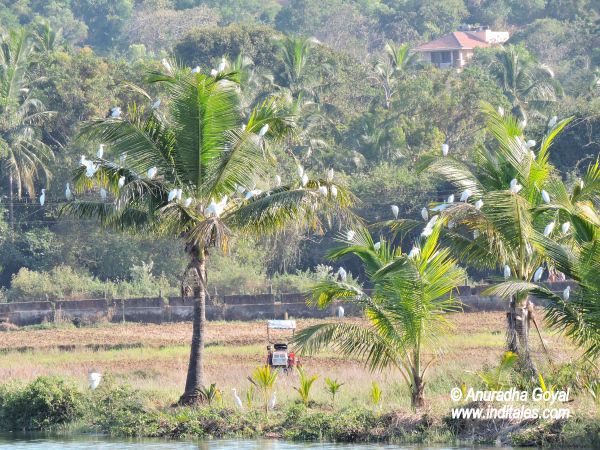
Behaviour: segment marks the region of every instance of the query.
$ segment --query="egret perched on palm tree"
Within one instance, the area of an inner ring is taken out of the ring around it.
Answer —
[[[503,268],[512,280],[530,281],[541,276],[540,268],[544,263],[551,267],[553,263],[539,243],[543,239],[568,239],[564,236],[558,236],[556,224],[577,221],[585,230],[595,219],[589,217],[583,198],[577,198],[568,194],[567,189],[554,168],[549,162],[549,151],[553,141],[571,120],[566,119],[559,122],[542,139],[536,159],[532,157],[516,117],[508,113],[503,116],[488,104],[484,104],[482,108],[487,120],[487,129],[494,139],[494,146],[489,149],[483,146],[478,148],[472,165],[451,157],[428,157],[422,163],[422,168],[439,175],[459,189],[469,189],[475,198],[481,199],[483,203],[475,205],[468,202],[455,204],[441,213],[459,225],[456,230],[448,231],[444,236],[460,258],[470,265],[484,269]],[[508,350],[520,354],[530,371],[535,371],[529,348],[529,324],[535,320],[533,307],[527,294],[523,292],[510,298],[509,305],[507,335]],[[590,187],[585,202],[594,188]]]
[[[369,294],[358,284],[334,280],[322,281],[314,287],[310,304],[324,309],[337,299],[357,304],[363,308],[368,324],[364,325],[339,321],[308,327],[296,335],[294,342],[303,353],[311,354],[330,346],[347,356],[362,358],[371,371],[390,367],[398,369],[411,390],[411,402],[414,408],[424,406],[424,376],[435,357],[425,363],[424,352],[436,352],[440,350],[439,337],[452,326],[444,314],[459,309],[459,304],[452,299],[451,292],[465,280],[465,274],[450,255],[450,251],[437,245],[442,224],[441,220],[428,238],[422,241],[420,251],[410,256],[402,253],[401,248],[384,243],[378,251],[368,230],[358,230],[353,240],[343,240],[345,245],[333,251],[329,257],[337,259],[350,254],[360,258],[366,274],[373,286],[373,293]]]
[[[75,186],[79,194],[97,185],[107,190],[115,199],[114,203],[77,200],[66,205],[64,212],[87,218],[98,218],[102,225],[140,232],[154,232],[177,237],[183,240],[189,263],[183,278],[194,280],[192,290],[195,299],[192,344],[185,390],[179,402],[186,405],[198,401],[198,389],[204,385],[203,358],[206,300],[208,293],[207,263],[212,249],[227,250],[233,235],[237,233],[264,234],[275,232],[290,224],[317,230],[321,228],[320,216],[344,212],[354,199],[346,189],[324,179],[310,179],[302,186],[299,181],[262,190],[254,188],[257,183],[269,183],[272,158],[265,151],[264,140],[276,143],[294,130],[294,118],[283,113],[276,100],[266,100],[252,112],[244,129],[239,104],[239,92],[234,74],[221,73],[213,77],[176,66],[170,62],[166,73],[151,72],[148,81],[165,87],[168,108],[160,112],[131,105],[118,117],[111,117],[90,121],[82,127],[82,137],[109,145],[112,152],[119,154],[128,153],[127,166],[100,159],[95,160],[98,168],[91,179],[85,176],[85,167],[80,167],[75,174]],[[319,193],[318,186],[327,186],[330,194],[326,196]],[[176,202],[168,194],[177,188]],[[262,139],[257,134],[269,124]],[[213,201],[215,208],[212,214],[208,209]],[[338,196],[331,194],[333,188],[337,189]]]

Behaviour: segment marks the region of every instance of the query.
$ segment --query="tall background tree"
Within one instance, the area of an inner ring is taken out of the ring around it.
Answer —
[[[39,178],[47,184],[51,175],[47,165],[53,155],[51,149],[41,140],[41,127],[52,114],[46,111],[41,101],[33,96],[31,90],[33,55],[35,49],[34,36],[24,29],[4,34],[0,40],[0,173],[8,183],[9,197],[9,223],[14,229],[14,197],[21,199],[25,190],[30,198],[35,196],[35,183]]]

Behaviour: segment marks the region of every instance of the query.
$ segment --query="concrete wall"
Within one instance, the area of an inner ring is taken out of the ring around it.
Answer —
[[[118,322],[122,321],[152,323],[189,321],[193,318],[194,300],[177,297],[168,299],[158,298],[142,298],[119,300],[39,301],[4,303],[0,305],[0,322],[9,322],[20,326],[48,322],[65,320],[83,324],[104,321]],[[338,305],[343,305],[346,316],[356,316],[361,314],[361,309],[351,303],[337,303],[324,310],[307,307],[305,294],[261,294],[259,295],[239,295],[222,297],[207,305],[206,314],[208,320],[258,320],[290,318],[316,318],[333,316]],[[464,312],[481,311],[502,311],[506,309],[507,300],[496,297],[483,295],[488,286],[463,286],[458,288],[456,296],[462,301]],[[569,283],[554,283],[551,287],[554,292],[562,292]],[[543,301],[533,300],[537,304],[542,305]]]

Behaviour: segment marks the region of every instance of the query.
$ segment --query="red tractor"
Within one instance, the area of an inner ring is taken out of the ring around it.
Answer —
[[[294,352],[289,349],[289,336],[284,340],[282,336],[275,341],[271,334],[276,330],[281,331],[287,331],[291,330],[291,336],[293,338],[297,323],[293,320],[269,320],[267,324],[267,335],[269,344],[267,347],[267,365],[275,369],[283,369],[285,372],[301,365],[299,359]]]

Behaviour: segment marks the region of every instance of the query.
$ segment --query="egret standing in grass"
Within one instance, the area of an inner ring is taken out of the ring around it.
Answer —
[[[238,396],[236,388],[232,388],[235,405],[236,405],[239,410],[243,409],[243,403],[240,397]]]

